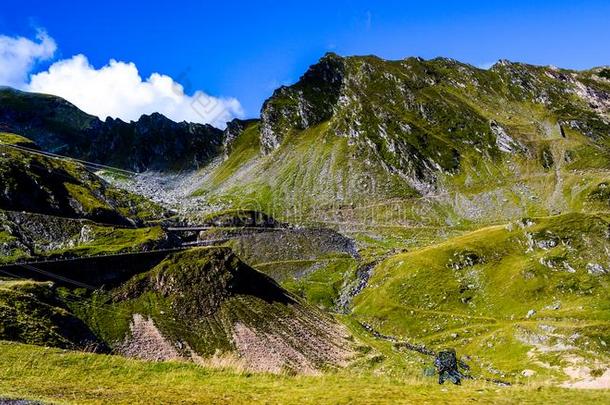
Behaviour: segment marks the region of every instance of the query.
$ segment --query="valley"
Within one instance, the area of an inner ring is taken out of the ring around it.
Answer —
[[[180,397],[183,402],[382,402],[414,402],[606,402],[610,386],[610,86],[607,67],[580,71],[502,61],[485,70],[447,58],[386,60],[372,56],[342,57],[329,52],[307,70],[296,84],[279,87],[262,107],[259,119],[230,121],[224,130],[198,124],[176,123],[156,113],[131,123],[93,118],[61,98],[0,88],[0,396],[65,403],[144,403],[150,391],[162,402]],[[453,347],[471,375],[459,386],[438,386],[434,375],[434,353]]]

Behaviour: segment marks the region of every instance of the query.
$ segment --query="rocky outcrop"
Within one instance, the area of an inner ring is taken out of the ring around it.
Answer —
[[[344,77],[344,59],[335,54],[329,52],[316,64],[310,67],[308,71],[303,75],[297,84],[289,87],[283,86],[274,91],[273,96],[264,103],[261,112],[261,146],[264,152],[268,153],[279,146],[286,135],[292,130],[302,130],[321,123],[331,118],[336,104],[339,98]]]

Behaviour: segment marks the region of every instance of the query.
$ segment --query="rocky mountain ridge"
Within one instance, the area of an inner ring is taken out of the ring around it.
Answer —
[[[30,94],[7,88],[0,89],[0,129],[30,137],[45,150],[136,171],[171,171],[201,169],[218,157],[227,159],[239,134],[258,122],[259,143],[263,155],[270,155],[293,135],[325,125],[324,132],[345,138],[359,157],[399,178],[417,192],[425,194],[438,189],[438,180],[446,174],[455,174],[468,165],[465,160],[481,158],[496,164],[507,153],[531,157],[541,153],[533,142],[548,138],[555,129],[566,137],[566,129],[584,134],[596,148],[606,147],[608,140],[606,135],[610,128],[610,83],[607,67],[579,71],[523,64],[502,60],[485,70],[447,58],[427,60],[414,57],[390,61],[371,56],[343,57],[330,53],[311,66],[295,85],[279,87],[263,105],[259,120],[232,120],[223,132],[208,125],[174,122],[156,113],[130,123],[110,118],[103,121],[84,113],[63,99],[48,95]]]
[[[536,66],[502,60],[486,71],[445,57],[426,61],[416,57],[391,62],[373,56],[357,57],[343,57],[329,53],[313,66],[293,86],[282,86],[264,103],[261,114],[261,145],[263,152],[268,153],[280,146],[289,135],[328,122],[328,131],[347,138],[360,149],[367,150],[392,172],[396,172],[418,191],[425,192],[434,187],[439,173],[457,173],[464,157],[474,150],[480,159],[499,160],[502,153],[525,153],[532,152],[510,128],[515,116],[528,114],[515,108],[531,107],[553,117],[560,131],[569,128],[580,131],[599,146],[607,146],[610,123],[610,83],[601,68],[580,72],[552,67]],[[498,113],[497,108],[515,111]]]
[[[143,116],[137,121],[128,123],[118,119],[108,118],[104,121],[85,113],[62,98],[43,94],[27,93],[5,87],[0,89],[0,130],[19,134],[30,138],[46,151],[138,172],[149,170],[167,171],[190,170],[203,166],[219,153],[222,145],[222,131],[211,126],[186,122],[176,123],[158,113]]]

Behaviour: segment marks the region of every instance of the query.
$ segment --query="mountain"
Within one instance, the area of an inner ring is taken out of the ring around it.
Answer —
[[[440,58],[429,61],[413,58],[397,61],[387,61],[374,57],[342,58],[334,54],[328,54],[308,70],[296,85],[279,88],[263,106],[261,117],[261,144],[266,152],[279,147],[289,134],[327,123],[331,132],[350,139],[362,149],[369,149],[395,172],[399,173],[415,188],[421,191],[433,186],[438,173],[456,173],[473,148],[476,157],[491,160],[501,158],[502,153],[531,151],[530,138],[549,136],[557,129],[564,138],[568,129],[578,130],[598,144],[606,146],[610,103],[610,84],[601,71],[580,72],[501,61],[486,71],[448,59]],[[520,133],[518,125],[526,122],[529,117],[534,134]]]
[[[150,170],[176,171],[196,168],[204,165],[219,152],[222,141],[222,131],[211,126],[184,122],[176,123],[158,113],[142,116],[138,121],[126,123],[118,119],[108,118],[104,121],[83,112],[62,98],[43,94],[27,93],[9,88],[0,88],[0,130],[19,134],[30,138],[46,151],[138,172]]]
[[[610,212],[610,69],[602,68],[580,71],[500,61],[487,71],[447,58],[388,61],[373,56],[343,57],[328,53],[293,85],[281,87],[263,104],[260,119],[243,125],[232,138],[229,154],[200,172],[198,197],[222,207],[243,207],[264,211],[280,221],[330,227],[350,237],[358,248],[358,257],[308,256],[261,260],[249,251],[283,252],[284,247],[262,248],[261,237],[252,238],[249,248],[238,245],[249,239],[243,237],[234,245],[249,263],[276,278],[283,286],[326,308],[345,308],[351,320],[382,336],[428,348],[457,347],[480,376],[521,381],[530,375],[560,384],[568,376],[571,385],[581,377],[593,385],[605,384],[608,339],[608,216]]]
[[[234,200],[254,200],[268,210],[308,212],[322,207],[336,212],[366,201],[403,200],[402,208],[422,207],[413,198],[430,197],[426,214],[433,220],[487,220],[536,212],[540,214],[555,213],[579,205],[586,196],[580,195],[569,196],[563,189],[576,180],[574,175],[585,169],[592,188],[596,187],[595,171],[604,170],[609,161],[610,83],[603,68],[583,72],[500,61],[487,71],[449,59],[439,58],[427,61],[416,57],[391,62],[374,57],[344,57],[328,54],[310,68],[295,85],[280,88],[264,103],[259,122],[249,124],[232,142],[232,152],[223,164],[206,174],[199,194]],[[542,185],[540,179],[547,177],[549,181]]]
[[[205,126],[184,123],[176,124],[155,113],[129,124],[109,119],[104,122],[85,114],[61,98],[3,90],[0,99],[0,125],[22,135],[30,135],[42,148],[105,164],[136,170],[202,169],[193,179],[199,194],[212,203],[229,208],[249,203],[281,220],[360,221],[371,213],[361,206],[371,203],[384,203],[373,213],[387,222],[461,225],[499,221],[526,215],[553,215],[587,204],[589,197],[604,180],[602,172],[610,160],[608,149],[610,82],[606,68],[577,71],[500,61],[487,71],[446,58],[427,60],[416,58],[390,61],[371,56],[342,57],[331,53],[309,68],[295,85],[279,87],[263,105],[259,120],[232,120],[224,132]],[[569,194],[568,189],[584,172],[588,186],[580,194]],[[288,211],[300,218],[285,218]]]
[[[65,143],[75,156],[99,156],[97,162],[139,169],[144,158],[127,148],[115,157],[84,137],[93,128],[106,128],[105,139],[141,140],[134,133],[79,113],[54,97],[9,92],[29,115],[14,132],[27,135],[29,119],[39,131],[39,147],[18,135],[4,135],[14,145],[3,166],[16,168],[5,179],[25,186],[10,188],[3,204],[12,209],[59,215],[72,222],[57,236],[62,249],[74,243],[69,253],[158,248],[169,242],[169,231],[156,227],[119,232],[85,221],[99,218],[73,204],[75,184],[98,205],[125,212],[123,203],[112,204],[113,184],[155,195],[160,203],[174,204],[180,223],[200,225],[183,231],[188,242],[219,243],[224,247],[169,253],[161,262],[136,274],[129,281],[91,291],[57,288],[57,300],[46,302],[68,318],[82,321],[78,336],[54,337],[55,346],[76,347],[81,335],[113,352],[137,358],[192,360],[204,365],[231,364],[262,371],[315,373],[345,364],[358,372],[419,377],[436,351],[453,346],[476,378],[514,383],[600,386],[608,379],[608,278],[610,274],[610,69],[602,68],[580,71],[502,61],[486,70],[444,58],[388,61],[372,56],[344,57],[328,53],[294,84],[277,89],[263,105],[259,119],[233,121],[191,153],[204,155],[197,166],[178,156],[176,165],[151,163],[146,167],[163,171],[104,182],[73,162],[43,163],[43,171],[24,158],[24,148],[50,150]],[[19,236],[0,232],[2,246],[12,259],[22,257],[30,239],[40,252],[46,238],[34,238],[36,215],[13,213],[4,217],[5,228],[19,226]],[[170,124],[167,139],[153,139],[144,149],[164,148],[183,135]],[[24,194],[48,193],[41,207],[32,207]],[[54,328],[44,317],[29,322],[42,332]],[[57,181],[56,169],[71,175],[67,185]],[[15,340],[39,343],[21,331]],[[16,113],[0,120],[14,126]],[[90,245],[86,240],[92,229],[97,236]],[[167,173],[178,166],[193,171]],[[59,123],[72,129],[66,131],[53,129]],[[139,123],[119,124],[121,128],[135,128]]]

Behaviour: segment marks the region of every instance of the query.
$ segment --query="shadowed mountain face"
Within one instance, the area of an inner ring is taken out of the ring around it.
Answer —
[[[80,319],[73,316],[57,296],[57,291],[53,283],[47,282],[21,281],[3,281],[0,290],[0,339],[6,340],[66,348],[88,350],[95,349],[106,351],[105,347],[95,336]]]
[[[218,154],[222,143],[222,131],[211,126],[185,122],[177,123],[158,113],[142,116],[138,121],[127,123],[117,119],[107,118],[105,122],[85,113],[64,99],[50,95],[27,93],[8,88],[0,88],[0,130],[20,134],[32,139],[44,150],[68,156],[139,172],[147,170],[169,171],[196,168],[207,163],[210,159]]]

